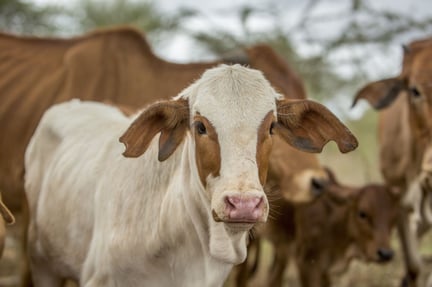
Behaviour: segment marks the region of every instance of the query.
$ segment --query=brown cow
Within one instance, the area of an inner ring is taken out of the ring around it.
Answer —
[[[290,257],[295,254],[301,286],[306,287],[318,287],[331,286],[330,279],[331,273],[338,273],[346,270],[351,260],[356,258],[371,262],[384,263],[392,259],[393,251],[390,245],[391,232],[396,223],[398,210],[399,192],[396,188],[391,188],[381,185],[370,184],[360,188],[355,188],[342,185],[336,181],[334,175],[330,173],[331,182],[324,185],[316,184],[315,188],[319,187],[324,190],[323,194],[314,201],[301,205],[294,205],[283,198],[276,202],[274,214],[267,224],[257,231],[257,238],[269,240],[275,248],[273,265],[269,271],[265,286],[282,286],[283,275]],[[246,286],[244,279],[249,276],[241,273],[238,286]],[[250,248],[256,248],[260,244],[258,240]],[[246,266],[241,272],[250,272]],[[257,269],[257,262],[253,262],[253,267]]]
[[[367,85],[359,91],[354,101],[354,105],[359,99],[366,99],[375,108],[381,111],[379,118],[379,137],[381,170],[387,184],[397,186],[405,191],[401,207],[402,211],[398,225],[399,233],[405,257],[406,273],[403,283],[404,286],[417,286],[417,281],[422,264],[420,255],[418,251],[418,235],[423,235],[432,223],[431,212],[431,194],[432,190],[429,183],[432,177],[431,160],[428,150],[432,143],[432,38],[416,41],[404,48],[403,68],[399,76],[374,82]],[[429,276],[428,286],[432,286],[432,276]]]

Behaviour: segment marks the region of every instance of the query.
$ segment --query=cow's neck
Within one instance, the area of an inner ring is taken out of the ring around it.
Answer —
[[[333,223],[332,221],[333,234],[337,239],[337,243],[334,247],[334,251],[340,254],[335,254],[336,257],[341,257],[347,250],[350,246],[354,239],[354,234],[352,234],[352,230],[351,226],[353,224],[348,204],[344,206],[340,206],[335,208],[335,212],[338,212],[335,215]]]

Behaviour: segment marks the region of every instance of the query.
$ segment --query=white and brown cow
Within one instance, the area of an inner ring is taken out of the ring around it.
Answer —
[[[272,148],[273,135],[277,135],[294,146],[303,150],[317,152],[330,140],[335,140],[342,152],[350,151],[358,145],[356,139],[340,121],[322,105],[306,100],[286,100],[274,91],[261,72],[237,65],[231,66],[223,65],[205,72],[202,77],[174,99],[155,103],[134,117],[128,118],[116,108],[99,103],[73,101],[54,106],[45,113],[26,151],[26,193],[28,197],[31,216],[29,235],[29,246],[34,285],[47,287],[60,286],[65,277],[77,280],[83,286],[221,286],[233,266],[245,260],[248,232],[255,223],[266,221],[269,207],[263,188],[266,178],[269,154]]]

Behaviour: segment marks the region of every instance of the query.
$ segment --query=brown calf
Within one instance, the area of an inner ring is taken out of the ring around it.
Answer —
[[[299,273],[299,279],[303,287],[316,287],[331,286],[330,279],[330,272],[343,272],[352,258],[357,258],[370,262],[384,263],[392,259],[393,251],[390,245],[391,230],[397,221],[399,194],[397,190],[380,185],[367,185],[361,188],[354,188],[345,186],[338,183],[330,173],[333,182],[324,186],[316,182],[314,188],[320,188],[324,191],[322,195],[314,201],[303,205],[294,205],[283,199],[274,202],[274,212],[268,223],[258,230],[257,237],[269,240],[275,248],[275,258],[265,283],[269,286],[282,286],[283,273],[294,250]],[[244,274],[250,272],[245,264],[239,268],[243,269],[238,276],[238,286],[246,286],[245,278],[252,276]],[[259,241],[252,243],[251,248],[259,247]],[[253,263],[255,269],[257,263]]]

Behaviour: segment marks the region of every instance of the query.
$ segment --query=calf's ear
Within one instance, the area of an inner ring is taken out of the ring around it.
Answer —
[[[189,125],[189,106],[187,100],[182,99],[159,102],[151,105],[140,114],[129,127],[119,140],[126,146],[126,151],[122,154],[126,157],[140,157],[147,149],[155,135],[160,132],[158,159],[160,161],[164,161],[173,153],[184,138]]]
[[[354,107],[358,101],[358,100],[363,99],[367,100],[374,109],[379,110],[387,107],[391,105],[400,93],[405,87],[403,81],[397,78],[390,78],[370,83],[363,87],[357,94],[353,102],[352,107]]]
[[[336,142],[340,151],[344,153],[354,150],[358,145],[357,140],[345,125],[331,112],[321,104],[307,100],[292,100],[285,99],[277,101],[277,121],[273,127],[273,133],[278,135],[294,147],[300,150],[308,152],[321,152],[325,144],[332,140]]]
[[[15,221],[15,219],[11,212],[9,210],[0,199],[0,213],[4,220],[7,224],[13,224]]]

